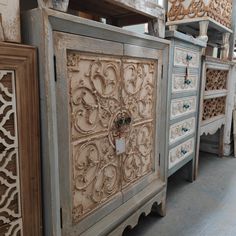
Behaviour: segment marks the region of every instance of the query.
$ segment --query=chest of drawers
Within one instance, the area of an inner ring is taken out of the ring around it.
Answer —
[[[201,64],[201,51],[204,46],[205,48],[205,43],[183,34],[176,31],[171,31],[166,33],[167,38],[171,40],[170,61],[168,88],[168,100],[167,113],[169,118],[167,128],[167,132],[168,138],[166,144],[168,163],[168,176],[169,176],[188,163],[190,167],[190,176],[193,176],[193,171],[195,159],[198,117],[199,111],[200,82]]]

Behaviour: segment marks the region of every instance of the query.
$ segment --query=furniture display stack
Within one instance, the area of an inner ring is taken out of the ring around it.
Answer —
[[[227,150],[228,146],[224,148],[224,143],[227,143],[231,132],[232,112],[232,94],[233,76],[234,72],[232,64],[228,59],[229,58],[230,44],[230,36],[233,32],[231,28],[232,22],[232,9],[235,4],[232,0],[222,1],[218,1],[212,0],[208,1],[202,0],[168,0],[167,13],[167,25],[171,31],[179,29],[178,30],[191,35],[207,43],[207,49],[202,51],[203,55],[208,55],[204,62],[201,81],[202,82],[200,108],[198,115],[199,119],[198,130],[199,135],[196,148],[196,174],[197,174],[200,139],[200,134],[212,134],[219,130],[222,130],[216,134],[220,134],[217,150],[219,155],[223,155],[223,150]],[[209,152],[212,148],[210,142],[214,143],[214,140],[210,140],[204,136],[202,140],[202,147],[207,147]],[[214,60],[213,56],[219,58]],[[221,127],[225,123],[224,129]],[[206,140],[205,145],[203,140]]]
[[[166,141],[168,157],[168,176],[169,176],[188,163],[188,176],[190,181],[193,181],[195,160],[195,151],[197,143],[197,131],[199,108],[200,87],[201,73],[201,56],[202,48],[206,48],[206,43],[192,37],[176,31],[170,31],[166,33],[166,37],[171,40],[170,58],[172,58],[169,65],[169,74],[168,91],[169,89],[167,112],[169,118],[169,122],[167,127],[168,141]]]
[[[33,235],[38,236],[42,234],[40,184],[40,156],[39,133],[39,107],[36,58],[36,50],[32,47],[19,44],[20,40],[19,1],[6,1],[0,0],[0,19],[1,23],[0,32],[0,128],[0,207],[0,236],[17,235]]]
[[[166,119],[165,115],[168,65],[169,41],[152,36],[137,34],[112,26],[96,22],[51,9],[40,7],[23,13],[22,21],[25,42],[38,47],[39,56],[41,112],[43,170],[45,235],[55,236],[84,235],[122,235],[123,230],[128,226],[132,227],[138,222],[139,216],[143,213],[147,214],[152,210],[165,216],[166,184],[165,135]]]

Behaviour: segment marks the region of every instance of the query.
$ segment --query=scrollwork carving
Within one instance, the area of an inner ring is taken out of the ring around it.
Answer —
[[[225,26],[229,28],[231,27],[232,7],[232,0],[227,0],[223,1],[217,0],[209,0],[211,1],[205,0],[168,0],[169,4],[167,16],[168,16],[168,21],[176,21],[191,18],[196,18],[208,16]]]

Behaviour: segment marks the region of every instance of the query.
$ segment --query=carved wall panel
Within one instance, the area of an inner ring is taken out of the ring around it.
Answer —
[[[194,138],[191,139],[174,148],[169,151],[169,169],[173,168],[176,165],[180,162],[185,159],[192,154],[193,154],[194,148]]]
[[[199,68],[200,64],[200,56],[199,52],[195,51],[193,51],[180,47],[175,47],[174,52],[174,66],[188,67],[191,68]],[[188,57],[191,57],[191,60],[187,60]]]
[[[171,119],[174,119],[192,113],[196,111],[197,99],[198,98],[194,96],[194,97],[183,98],[179,99],[175,99],[171,101]]]
[[[71,128],[72,154],[73,184],[73,210],[72,214],[74,223],[78,222],[95,209],[111,199],[114,195],[131,184],[147,174],[153,171],[153,159],[155,107],[154,90],[156,81],[155,79],[157,66],[156,62],[152,61],[125,59],[121,59],[113,57],[93,55],[92,56],[70,51],[67,56],[68,77],[70,86]],[[125,138],[126,148],[126,153],[117,156],[115,146],[115,140],[121,137]],[[121,118],[130,119],[128,123],[118,128],[119,122]]]
[[[187,77],[186,75],[179,75],[175,74],[173,75],[172,84],[172,93],[178,93],[185,92],[196,91],[198,86],[198,75],[191,75]]]
[[[170,129],[169,140],[170,144],[172,144],[176,142],[181,139],[182,139],[187,136],[194,133],[195,131],[195,127],[196,121],[195,117],[188,119],[172,125],[171,124]]]
[[[21,219],[20,185],[18,151],[17,131],[16,108],[15,79],[13,71],[9,71],[1,70],[0,73],[0,231],[1,235],[23,235],[16,232],[21,232],[22,228]]]
[[[204,100],[203,105],[203,115],[202,120],[205,121],[218,116],[220,115],[224,115],[225,114],[226,102],[226,97],[220,97],[216,98],[208,99]]]
[[[231,27],[232,7],[232,0],[226,0],[222,1],[218,0],[168,0],[168,14],[167,12],[168,21],[176,21],[186,19],[190,19],[208,16],[225,26],[229,28]]]
[[[228,71],[223,70],[207,69],[206,72],[206,78],[205,91],[218,90],[225,90],[227,89],[227,85]]]

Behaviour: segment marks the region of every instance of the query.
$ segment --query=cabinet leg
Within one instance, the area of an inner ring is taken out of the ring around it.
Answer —
[[[222,158],[224,155],[224,149],[223,151],[224,147],[223,149],[224,143],[224,124],[220,129],[219,145],[219,147],[218,156]]]
[[[164,197],[162,201],[159,205],[155,204],[153,205],[152,210],[152,214],[153,212],[156,216],[156,214],[162,217],[166,216],[166,195],[165,198]]]
[[[189,162],[186,167],[187,175],[187,181],[191,182],[191,183],[195,181],[194,168],[194,160],[193,160]]]

